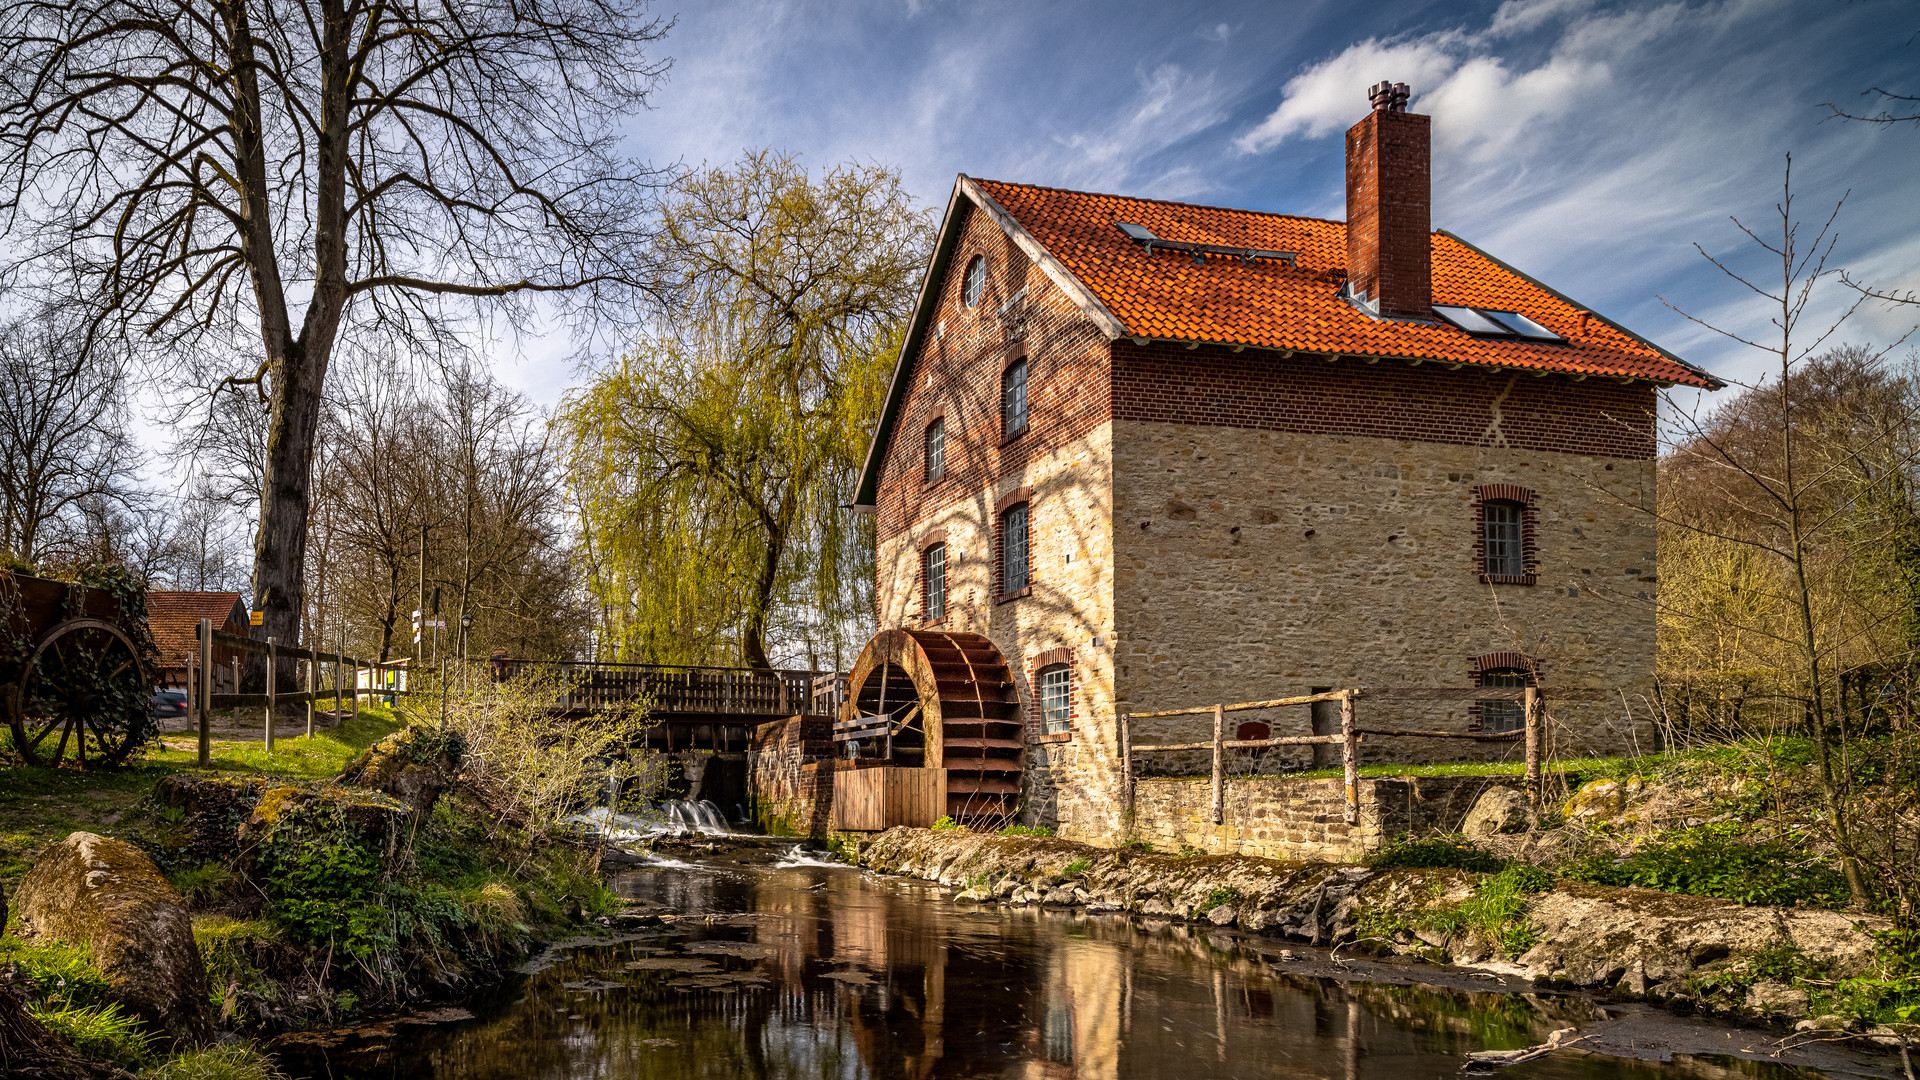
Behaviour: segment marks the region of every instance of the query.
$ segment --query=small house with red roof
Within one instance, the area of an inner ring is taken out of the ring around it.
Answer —
[[[154,591],[147,594],[149,627],[159,651],[160,686],[185,688],[188,684],[188,667],[198,656],[197,626],[201,618],[210,619],[215,629],[237,637],[250,637],[249,616],[240,593],[220,591]],[[215,643],[212,650],[216,693],[233,693],[233,663],[241,651]]]
[[[1554,706],[1552,753],[1567,755],[1648,746],[1655,632],[1653,503],[1657,392],[1666,386],[1720,387],[1711,375],[1451,233],[1430,228],[1430,118],[1407,112],[1405,86],[1379,86],[1370,112],[1347,133],[1347,222],[958,177],[860,481],[855,507],[876,516],[879,627],[983,635],[1003,657],[1021,701],[1020,796],[1023,817],[1090,841],[1121,835],[1117,714],[1271,698],[1337,688],[1523,686],[1586,688],[1589,702]],[[1501,731],[1521,724],[1515,702],[1423,704],[1416,715],[1367,719],[1425,729]],[[1337,730],[1337,716],[1298,709],[1252,721],[1240,738]],[[1395,740],[1395,760],[1457,755],[1463,745],[1511,756],[1514,744]],[[1136,741],[1192,741],[1209,735],[1185,719],[1135,725]]]

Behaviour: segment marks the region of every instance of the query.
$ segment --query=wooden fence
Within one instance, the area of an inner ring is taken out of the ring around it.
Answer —
[[[357,715],[361,695],[407,694],[408,690],[375,686],[359,687],[361,671],[373,673],[404,667],[347,656],[343,646],[332,652],[280,644],[272,638],[264,641],[225,633],[215,629],[211,619],[202,618],[197,625],[197,655],[190,660],[188,682],[189,710],[198,716],[198,766],[210,767],[210,738],[211,712],[215,709],[265,707],[264,746],[271,752],[275,741],[274,726],[278,707],[283,703],[291,705],[305,704],[307,735],[314,734],[315,700],[328,697],[351,700],[353,715]],[[267,657],[269,675],[265,694],[213,693],[212,649],[215,644]],[[279,692],[276,674],[281,659],[306,661],[305,691]],[[319,675],[321,664],[333,664],[332,688],[326,687]],[[352,679],[344,679],[344,671],[352,670]]]
[[[1225,750],[1289,746],[1338,745],[1341,749],[1348,824],[1358,823],[1358,745],[1370,737],[1396,737],[1462,739],[1483,742],[1525,741],[1526,784],[1529,798],[1537,812],[1540,796],[1545,713],[1541,688],[1353,688],[1278,699],[1120,714],[1119,732],[1125,805],[1130,814],[1134,805],[1133,754],[1211,749],[1212,819],[1216,825],[1224,821]],[[1436,730],[1363,728],[1358,725],[1355,702],[1363,699],[1381,701],[1523,701],[1523,728],[1509,732],[1469,732]],[[1319,702],[1339,702],[1341,731],[1337,734],[1290,736],[1251,740],[1225,739],[1225,713],[1315,704]],[[1212,715],[1212,738],[1204,742],[1133,744],[1130,726],[1135,719]],[[1595,700],[1605,696],[1605,691],[1585,690],[1556,690],[1559,700]]]
[[[878,832],[896,826],[929,827],[946,811],[946,773],[944,769],[874,767],[868,768],[837,769],[833,775],[833,791],[829,827],[838,830]]]
[[[749,669],[670,665],[534,660],[499,658],[493,661],[495,669],[509,674],[524,666],[555,668],[562,674],[563,692],[556,706],[566,711],[591,711],[643,700],[653,715],[707,714],[775,718],[820,708],[817,702],[823,693],[817,684],[834,679],[834,674],[807,670],[754,671]],[[829,684],[824,693],[830,698],[834,690]]]

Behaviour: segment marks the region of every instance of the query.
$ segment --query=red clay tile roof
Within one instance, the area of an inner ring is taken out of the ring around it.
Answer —
[[[200,618],[212,619],[216,628],[242,634],[247,633],[244,626],[229,626],[240,604],[240,594],[236,592],[184,592],[165,591],[147,593],[149,628],[159,650],[161,667],[183,666],[197,648],[197,623]]]
[[[997,202],[1115,315],[1131,335],[1288,350],[1399,357],[1585,375],[1633,378],[1717,388],[1717,380],[1581,307],[1448,233],[1436,232],[1431,240],[1433,303],[1518,311],[1568,339],[1562,344],[1478,338],[1448,324],[1376,320],[1336,295],[1347,271],[1344,222],[1072,191],[988,180],[973,181]],[[1299,252],[1297,268],[1270,259],[1250,263],[1214,255],[1198,266],[1187,252],[1149,251],[1116,228],[1116,220],[1142,225],[1164,240]]]

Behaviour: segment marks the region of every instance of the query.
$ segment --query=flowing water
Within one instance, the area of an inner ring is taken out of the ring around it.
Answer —
[[[1075,1078],[1312,1077],[1414,1080],[1457,1077],[1466,1051],[1537,1045],[1555,1028],[1592,1025],[1603,1015],[1592,1001],[1338,980],[1299,973],[1303,965],[1277,962],[1282,944],[1183,926],[1033,908],[985,907],[951,902],[934,886],[827,865],[794,849],[763,847],[757,866],[730,862],[646,866],[615,878],[616,890],[658,912],[685,913],[667,926],[554,949],[544,965],[465,1021],[435,1025],[378,1024],[361,1041],[282,1060],[295,1075],[355,1080],[404,1077],[461,1080],[592,1078]],[[1827,1075],[1726,1057],[1680,1055],[1665,1064],[1563,1051],[1499,1073],[1510,1080],[1553,1078],[1799,1077]],[[1766,1037],[1743,1031],[1739,1045],[1764,1045]],[[1712,1046],[1727,1029],[1698,1029]]]

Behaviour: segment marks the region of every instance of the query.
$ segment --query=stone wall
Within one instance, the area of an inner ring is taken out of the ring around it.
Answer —
[[[830,716],[796,716],[757,726],[748,756],[750,813],[754,821],[769,835],[825,837],[831,808],[833,748]]]
[[[1211,853],[1248,855],[1295,861],[1358,861],[1398,835],[1456,831],[1481,793],[1493,785],[1518,786],[1518,778],[1509,776],[1363,778],[1359,784],[1359,823],[1348,825],[1342,780],[1239,776],[1225,781],[1223,824],[1212,823],[1212,791],[1210,778],[1144,778],[1136,780],[1131,839],[1146,841],[1165,853],[1194,848]]]

